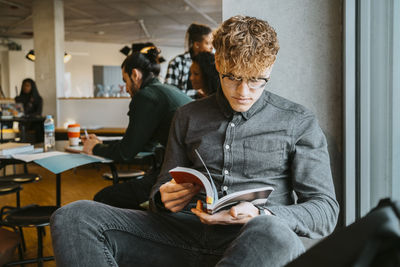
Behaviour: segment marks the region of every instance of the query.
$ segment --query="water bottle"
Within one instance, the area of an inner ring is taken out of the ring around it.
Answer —
[[[44,151],[46,152],[55,150],[55,132],[54,121],[51,115],[47,115],[45,120],[44,123]]]

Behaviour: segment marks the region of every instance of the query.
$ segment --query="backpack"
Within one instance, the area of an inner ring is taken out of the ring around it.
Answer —
[[[287,267],[298,267],[302,266],[313,267],[379,267],[396,267],[400,266],[400,201],[392,201],[389,199],[382,199],[377,206],[362,218],[350,225],[335,232],[287,265]]]

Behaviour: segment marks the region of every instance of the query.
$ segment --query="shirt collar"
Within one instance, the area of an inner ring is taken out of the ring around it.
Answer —
[[[157,77],[153,77],[155,76],[151,77],[147,77],[149,78],[144,81],[143,82],[140,89],[141,90],[145,88],[150,85],[157,84],[155,83],[160,83],[160,82]]]
[[[219,88],[216,93],[216,95],[217,103],[221,111],[224,115],[226,118],[230,118],[233,114],[237,113],[242,115],[243,118],[247,120],[250,118],[264,107],[267,103],[264,99],[266,94],[264,89],[259,99],[252,105],[252,106],[248,111],[244,112],[235,112],[231,107],[228,101],[223,93],[221,88]]]

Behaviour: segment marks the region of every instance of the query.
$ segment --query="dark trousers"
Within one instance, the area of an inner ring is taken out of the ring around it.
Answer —
[[[136,209],[143,209],[140,204],[148,200],[152,186],[154,185],[159,174],[161,170],[153,170],[140,179],[132,180],[126,182],[113,185],[107,187],[98,192],[94,197],[94,201],[100,202],[108,205],[121,208]]]

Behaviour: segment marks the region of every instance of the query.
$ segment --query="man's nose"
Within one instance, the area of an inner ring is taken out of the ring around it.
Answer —
[[[242,80],[238,86],[237,85],[236,91],[239,95],[244,96],[248,95],[250,87],[249,89],[247,82],[248,81]]]

